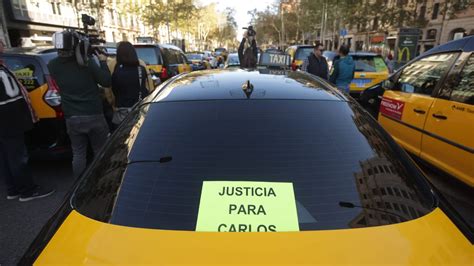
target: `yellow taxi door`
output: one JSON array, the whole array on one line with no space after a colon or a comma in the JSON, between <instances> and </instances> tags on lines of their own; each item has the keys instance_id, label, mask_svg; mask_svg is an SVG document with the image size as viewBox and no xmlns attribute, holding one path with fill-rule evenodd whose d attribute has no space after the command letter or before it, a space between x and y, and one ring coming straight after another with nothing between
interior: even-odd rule
<instances>
[{"instance_id":1,"label":"yellow taxi door","mask_svg":"<svg viewBox=\"0 0 474 266\"><path fill-rule=\"evenodd\" d=\"M458 72L455 68L446 81L442 91L447 91L446 95L446 99L436 99L432 105L428 113L423 135L422 140L421 157L435 166L459 179L471 186L474 186L474 80L474 56L470 56L464 66L460 65Z\"/></svg>"},{"instance_id":2,"label":"yellow taxi door","mask_svg":"<svg viewBox=\"0 0 474 266\"><path fill-rule=\"evenodd\" d=\"M397 79L394 84L394 88L385 92L380 106L380 110L378 119L380 123L392 136L396 141L408 151L418 156L420 155L423 130L430 109L435 99L432 96L440 81L452 64L458 54L452 52L451 54L431 55L414 62L404 68Z\"/></svg>"},{"instance_id":3,"label":"yellow taxi door","mask_svg":"<svg viewBox=\"0 0 474 266\"><path fill-rule=\"evenodd\" d=\"M183 73L187 73L192 71L192 68L190 63L188 63L188 59L187 58L184 54L180 53L179 52L180 61L179 59L178 71L180 74Z\"/></svg>"},{"instance_id":4,"label":"yellow taxi door","mask_svg":"<svg viewBox=\"0 0 474 266\"><path fill-rule=\"evenodd\" d=\"M422 129L426 120L426 116L433 101L432 97L427 95L397 91L387 91L384 95L381 103L378 121L391 135L397 142L407 150L412 153L419 156L421 148Z\"/></svg>"}]
</instances>

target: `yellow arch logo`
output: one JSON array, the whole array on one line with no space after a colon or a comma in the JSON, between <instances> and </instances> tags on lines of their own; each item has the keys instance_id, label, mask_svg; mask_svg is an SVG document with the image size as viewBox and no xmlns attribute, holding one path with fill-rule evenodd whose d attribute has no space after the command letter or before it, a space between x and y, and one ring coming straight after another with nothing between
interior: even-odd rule
<instances>
[{"instance_id":1,"label":"yellow arch logo","mask_svg":"<svg viewBox=\"0 0 474 266\"><path fill-rule=\"evenodd\" d=\"M398 63L402 62L403 56L406 52L406 60L404 61L409 61L411 57L410 51L408 47L404 47L403 49L398 48Z\"/></svg>"}]
</instances>

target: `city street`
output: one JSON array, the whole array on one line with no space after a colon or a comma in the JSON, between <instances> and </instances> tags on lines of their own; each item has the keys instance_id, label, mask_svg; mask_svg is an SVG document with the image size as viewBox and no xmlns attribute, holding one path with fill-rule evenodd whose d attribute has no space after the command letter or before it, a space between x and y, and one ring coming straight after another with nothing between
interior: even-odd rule
<instances>
[{"instance_id":1,"label":"city street","mask_svg":"<svg viewBox=\"0 0 474 266\"><path fill-rule=\"evenodd\" d=\"M474 16L474 0L408 0L404 1L294 0L227 1L215 0L138 0L122 1L100 0L0 0L0 251L0 265L78 265L82 264L119 265L445 265L474 265Z\"/></svg>"},{"instance_id":2,"label":"city street","mask_svg":"<svg viewBox=\"0 0 474 266\"><path fill-rule=\"evenodd\" d=\"M68 161L54 161L49 162L33 162L32 165L38 183L54 187L58 190L53 196L43 199L22 203L15 200L7 201L4 189L4 181L0 182L0 208L2 211L2 222L0 225L0 243L3 243L0 252L0 265L12 265L16 263L44 224L60 205L65 195L73 184L72 173ZM430 175L430 181L443 191L444 196L448 199L469 223L474 227L474 191L467 187L444 176L437 175L425 167L421 168Z\"/></svg>"}]
</instances>

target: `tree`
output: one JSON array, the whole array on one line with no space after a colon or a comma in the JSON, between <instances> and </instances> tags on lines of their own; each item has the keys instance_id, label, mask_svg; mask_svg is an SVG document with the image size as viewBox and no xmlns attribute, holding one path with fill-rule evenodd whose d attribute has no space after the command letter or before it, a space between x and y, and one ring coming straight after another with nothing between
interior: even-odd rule
<instances>
[{"instance_id":1,"label":"tree","mask_svg":"<svg viewBox=\"0 0 474 266\"><path fill-rule=\"evenodd\" d=\"M235 9L227 7L218 18L218 25L215 29L211 31L210 36L211 38L215 39L219 46L227 46L227 47L235 45L235 40L237 32L237 23L235 20Z\"/></svg>"}]
</instances>

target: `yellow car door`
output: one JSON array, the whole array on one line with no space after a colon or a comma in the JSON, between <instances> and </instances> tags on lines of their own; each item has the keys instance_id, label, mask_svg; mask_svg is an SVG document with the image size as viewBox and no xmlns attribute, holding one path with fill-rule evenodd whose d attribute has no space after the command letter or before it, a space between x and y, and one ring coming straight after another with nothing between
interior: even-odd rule
<instances>
[{"instance_id":1,"label":"yellow car door","mask_svg":"<svg viewBox=\"0 0 474 266\"><path fill-rule=\"evenodd\" d=\"M188 63L188 60L184 54L180 52L178 52L179 54L177 55L179 58L178 72L181 74L182 73L187 73L192 71L192 67L190 63Z\"/></svg>"},{"instance_id":2,"label":"yellow car door","mask_svg":"<svg viewBox=\"0 0 474 266\"><path fill-rule=\"evenodd\" d=\"M430 109L427 118L422 139L421 157L435 166L457 178L471 186L474 186L474 85L474 55L468 58L464 67L460 64L457 69L453 69L452 73L443 87L447 91L446 95L446 99L436 99Z\"/></svg>"},{"instance_id":3,"label":"yellow car door","mask_svg":"<svg viewBox=\"0 0 474 266\"><path fill-rule=\"evenodd\" d=\"M449 54L431 55L414 62L404 68L397 79L394 84L394 88L385 92L380 106L380 110L378 119L380 123L392 136L400 145L410 152L418 156L420 155L423 130L430 108L434 101L433 93L439 85L438 83L452 64L458 54L454 53Z\"/></svg>"}]
</instances>

